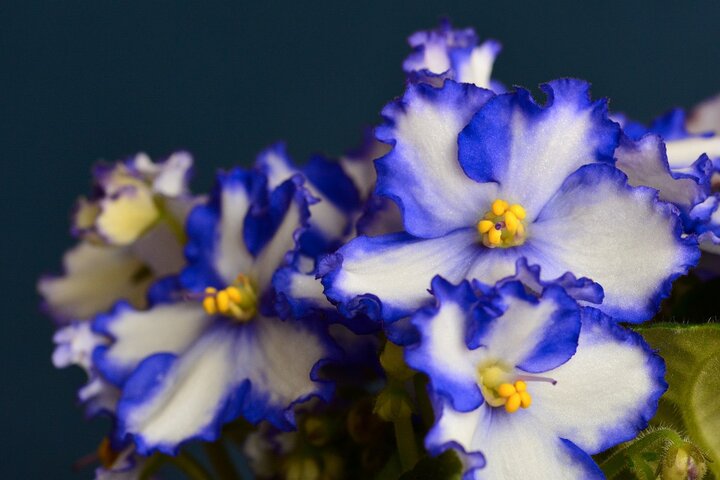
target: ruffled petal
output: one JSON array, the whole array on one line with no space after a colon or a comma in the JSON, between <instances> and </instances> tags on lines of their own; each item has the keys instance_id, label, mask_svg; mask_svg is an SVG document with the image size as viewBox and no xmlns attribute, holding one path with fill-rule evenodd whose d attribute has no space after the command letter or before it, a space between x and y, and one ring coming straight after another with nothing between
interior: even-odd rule
<instances>
[{"instance_id":1,"label":"ruffled petal","mask_svg":"<svg viewBox=\"0 0 720 480\"><path fill-rule=\"evenodd\" d=\"M586 308L583 313L582 325L577 352L570 361L544 374L558 381L556 385L537 383L532 385L533 405L527 411L559 437L568 439L590 454L594 454L635 437L639 431L645 428L657 409L658 401L667 388L664 378L665 368L663 360L651 350L640 335L618 326L613 320L594 309Z\"/></svg>"},{"instance_id":2,"label":"ruffled petal","mask_svg":"<svg viewBox=\"0 0 720 480\"><path fill-rule=\"evenodd\" d=\"M687 130L691 133L697 134L701 134L709 132L720 133L720 93L701 102L693 108L688 117L686 125Z\"/></svg>"},{"instance_id":3,"label":"ruffled petal","mask_svg":"<svg viewBox=\"0 0 720 480\"><path fill-rule=\"evenodd\" d=\"M458 228L475 225L484 208L494 197L496 186L491 184L481 185L469 179L457 163L457 136L480 106L492 96L492 92L469 85L446 81L441 89L437 89L425 84L409 85L402 99L386 106L382 113L387 122L376 130L376 136L381 141L394 146L390 153L376 161L378 176L377 193L391 198L397 202L403 212L406 230L417 237L434 238Z\"/></svg>"},{"instance_id":4,"label":"ruffled petal","mask_svg":"<svg viewBox=\"0 0 720 480\"><path fill-rule=\"evenodd\" d=\"M145 294L153 278L152 272L127 247L96 246L86 242L82 242L65 254L63 261L65 272L63 276L47 276L38 281L38 290L44 299L44 307L60 321L88 319L99 313L108 309L118 300L125 299L140 308L145 305Z\"/></svg>"},{"instance_id":5,"label":"ruffled petal","mask_svg":"<svg viewBox=\"0 0 720 480\"><path fill-rule=\"evenodd\" d=\"M436 414L439 418L426 437L426 446L431 453L437 453L452 448L459 452L465 467L464 480L489 480L519 478L531 480L562 479L570 480L583 479L604 479L603 474L589 455L570 442L554 436L543 425L528 414L529 410L509 414L485 404L473 411L465 413L457 412L443 401L436 403ZM481 452L485 459L484 465L471 457Z\"/></svg>"},{"instance_id":6,"label":"ruffled petal","mask_svg":"<svg viewBox=\"0 0 720 480\"><path fill-rule=\"evenodd\" d=\"M519 281L529 290L539 295L547 286L556 285L564 289L569 296L577 301L598 304L602 303L604 293L601 286L586 277L577 278L573 273L567 272L559 277L551 280L544 280L541 276L541 267L537 265L530 265L525 257L517 259L515 274L500 280L494 285L489 285L477 280L473 280L473 285L477 290L487 294L492 294L494 288L499 287L509 282Z\"/></svg>"},{"instance_id":7,"label":"ruffled petal","mask_svg":"<svg viewBox=\"0 0 720 480\"><path fill-rule=\"evenodd\" d=\"M224 286L233 282L238 274L248 271L253 259L243 240L245 231L245 219L253 198L253 192L259 182L258 178L254 173L234 168L231 172L218 174L214 192L207 204L195 207L190 214L187 221L188 242L186 246L186 255L190 265L182 274L184 284L191 289L200 290L209 285Z\"/></svg>"},{"instance_id":8,"label":"ruffled petal","mask_svg":"<svg viewBox=\"0 0 720 480\"><path fill-rule=\"evenodd\" d=\"M152 192L143 182L125 185L112 195L107 196L100 201L100 212L95 222L96 231L109 245L128 245L138 239L142 234L148 230L159 217L160 213L155 203Z\"/></svg>"},{"instance_id":9,"label":"ruffled petal","mask_svg":"<svg viewBox=\"0 0 720 480\"><path fill-rule=\"evenodd\" d=\"M257 167L268 176L268 185L272 190L299 173L306 177L305 187L314 199L310 206L311 217L310 221L311 231L303 235L301 242L307 251L312 254L326 250L328 245L336 245L350 230L351 213L359 211L360 201L358 192L350 177L345 172L340 163L331 161L316 155L301 169L294 166L286 151L285 144L279 143L268 148L258 156Z\"/></svg>"},{"instance_id":10,"label":"ruffled petal","mask_svg":"<svg viewBox=\"0 0 720 480\"><path fill-rule=\"evenodd\" d=\"M529 260L542 266L544 274L556 276L568 271L585 276L602 285L605 295L601 310L621 320L639 322L649 319L656 312L659 301L668 294L673 280L684 273L699 260L699 252L695 239L682 237L680 221L673 207L656 199L657 191L643 187L633 188L627 185L625 175L613 167L605 165L588 165L569 177L558 193L545 207L535 223L529 227Z\"/></svg>"},{"instance_id":11,"label":"ruffled petal","mask_svg":"<svg viewBox=\"0 0 720 480\"><path fill-rule=\"evenodd\" d=\"M133 370L144 358L157 353L181 353L212 323L199 302L184 302L157 305L148 310L136 310L127 304L122 302L115 306L111 312L100 315L93 321L93 330L113 340L110 345L97 347L93 353L94 363L103 376L116 385L121 386Z\"/></svg>"},{"instance_id":12,"label":"ruffled petal","mask_svg":"<svg viewBox=\"0 0 720 480\"><path fill-rule=\"evenodd\" d=\"M255 278L260 292L264 292L269 285L275 272L278 268L292 259L292 254L298 250L298 239L305 229L310 215L308 208L309 201L308 194L302 185L303 179L299 176L295 176L283 183L271 193L268 205L251 213L246 224L246 244L255 257L250 270L251 275ZM238 271L235 275L243 272Z\"/></svg>"},{"instance_id":13,"label":"ruffled petal","mask_svg":"<svg viewBox=\"0 0 720 480\"><path fill-rule=\"evenodd\" d=\"M432 282L432 290L438 302L437 307L428 307L421 310L412 317L412 323L420 333L420 343L406 348L405 358L409 366L427 374L431 379L433 391L447 399L456 411L473 411L484 401L477 382L478 378L477 367L480 351L469 349L466 342L466 334L469 325L474 321L472 308L477 302L477 297L466 281L456 287L440 277L435 277Z\"/></svg>"},{"instance_id":14,"label":"ruffled petal","mask_svg":"<svg viewBox=\"0 0 720 480\"><path fill-rule=\"evenodd\" d=\"M339 305L341 313L351 316L359 312L365 313L375 320L394 321L414 311L432 298L428 292L432 278L439 274L453 283L463 279L476 262L480 250L477 245L477 232L473 229L462 229L439 238L426 240L416 238L404 233L372 237L358 237L341 248L336 255L326 258L320 272L324 276L322 281L328 298Z\"/></svg>"},{"instance_id":15,"label":"ruffled petal","mask_svg":"<svg viewBox=\"0 0 720 480\"><path fill-rule=\"evenodd\" d=\"M619 147L615 154L616 158L616 166L628 176L628 183L632 186L644 185L657 189L661 200L673 203L687 211L706 197L707 183L706 178L700 178L684 175L673 174L670 169L662 140L658 137L653 135L646 135L636 142L623 138Z\"/></svg>"},{"instance_id":16,"label":"ruffled petal","mask_svg":"<svg viewBox=\"0 0 720 480\"><path fill-rule=\"evenodd\" d=\"M486 348L485 355L493 359L500 359L507 364L531 373L541 373L564 363L575 353L580 327L580 311L576 302L560 287L553 285L547 286L539 297L525 293L525 286L516 280L500 286L496 292L497 297L483 315L479 316L476 326L470 334L469 343L472 347L481 346Z\"/></svg>"},{"instance_id":17,"label":"ruffled petal","mask_svg":"<svg viewBox=\"0 0 720 480\"><path fill-rule=\"evenodd\" d=\"M321 359L328 357L329 347L319 334L302 327L298 323L269 318L256 318L251 324L241 325L219 322L179 357L171 354L158 354L143 361L127 382L118 409L120 435L131 435L142 455L158 450L173 455L181 443L193 439L211 441L216 439L223 424L241 416L254 423L266 419L279 428L288 429L294 425L292 405L317 395L327 398L331 392L327 384L317 382L316 369Z\"/></svg>"},{"instance_id":18,"label":"ruffled petal","mask_svg":"<svg viewBox=\"0 0 720 480\"><path fill-rule=\"evenodd\" d=\"M692 137L670 141L666 141L667 158L671 169L676 172L692 172L694 163L704 154L713 159L720 157L720 136L713 136L711 137Z\"/></svg>"},{"instance_id":19,"label":"ruffled petal","mask_svg":"<svg viewBox=\"0 0 720 480\"><path fill-rule=\"evenodd\" d=\"M583 165L595 162L611 162L618 141L619 126L607 118L607 100L590 101L589 84L578 80L565 79L551 82L541 87L548 96L547 104L542 108L532 99L528 91L520 89L513 93L498 96L490 100L477 113L458 137L459 159L462 168L469 177L479 182L499 182L499 196L512 203L519 203L527 210L529 222L533 220L570 174ZM474 209L490 207L476 203Z\"/></svg>"},{"instance_id":20,"label":"ruffled petal","mask_svg":"<svg viewBox=\"0 0 720 480\"><path fill-rule=\"evenodd\" d=\"M135 169L145 177L152 182L152 188L154 192L170 198L179 197L187 194L189 178L192 172L193 158L188 152L180 151L172 154L163 162L155 163L145 154L139 154L129 161L130 168Z\"/></svg>"}]
</instances>

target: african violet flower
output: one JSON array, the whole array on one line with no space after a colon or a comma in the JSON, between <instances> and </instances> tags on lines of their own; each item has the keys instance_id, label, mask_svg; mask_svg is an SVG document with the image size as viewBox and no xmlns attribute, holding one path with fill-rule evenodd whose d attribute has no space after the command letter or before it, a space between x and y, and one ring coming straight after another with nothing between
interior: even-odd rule
<instances>
[{"instance_id":1,"label":"african violet flower","mask_svg":"<svg viewBox=\"0 0 720 480\"><path fill-rule=\"evenodd\" d=\"M478 46L478 36L472 28L462 29L454 29L448 20L443 20L437 28L433 30L416 32L407 39L413 51L403 63L403 68L412 81L419 81L439 85L447 78L462 83L469 83L479 87L485 88L498 87L493 89L497 91L503 90L501 86L490 80L494 62L502 47L497 40L487 40Z\"/></svg>"},{"instance_id":2,"label":"african violet flower","mask_svg":"<svg viewBox=\"0 0 720 480\"><path fill-rule=\"evenodd\" d=\"M682 238L678 215L672 206L658 200L656 190L628 186L626 176L613 166L613 153L618 145L619 126L608 119L606 101L590 102L587 83L569 79L554 81L542 87L549 97L545 106L537 105L526 90L495 96L489 91L447 80L441 89L424 84L410 85L403 98L387 106L383 112L387 122L376 131L379 139L394 146L390 153L375 162L378 172L377 192L396 200L402 211L406 233L354 239L325 261L327 268L323 281L328 296L348 316L362 311L388 323L407 315L428 300L427 288L436 273L454 282L471 277L489 284L513 274L516 261L523 256L550 278L569 272L590 278L604 288L603 311L621 320L639 322L652 317L660 300L668 293L672 281L697 262L699 254L694 238Z\"/></svg>"},{"instance_id":3,"label":"african violet flower","mask_svg":"<svg viewBox=\"0 0 720 480\"><path fill-rule=\"evenodd\" d=\"M195 200L189 193L187 184L193 158L181 151L172 155L164 162L154 163L143 153L112 165L98 165L94 171L94 193L89 199L81 198L75 210L72 231L81 241L64 256L65 275L42 278L38 284L38 289L44 298L47 310L57 319L63 322L87 319L108 309L119 299L125 299L138 307L144 306L147 289L154 279L179 271L183 264L182 247L182 223Z\"/></svg>"},{"instance_id":4,"label":"african violet flower","mask_svg":"<svg viewBox=\"0 0 720 480\"><path fill-rule=\"evenodd\" d=\"M539 295L529 294L520 282L512 281L478 296L467 280L455 286L436 276L431 285L438 305L420 310L411 320L421 334L420 343L406 348L407 363L430 376L430 389L435 397L436 422L424 441L428 450L433 455L452 448L459 453L463 461L466 479L497 479L501 478L548 479L604 478L590 456L619 443L634 438L654 414L660 397L667 387L663 379L665 367L661 358L652 352L640 336L622 328L595 308L581 307L558 285L547 285Z\"/></svg>"},{"instance_id":5,"label":"african violet flower","mask_svg":"<svg viewBox=\"0 0 720 480\"><path fill-rule=\"evenodd\" d=\"M194 208L187 220L188 243L186 249L189 264L177 278L171 278L156 285L151 292L152 307L142 312L121 301L110 313L98 316L94 322L95 330L111 339L110 345L98 347L94 352L95 364L104 376L123 390L117 409L119 438L131 437L142 455L156 450L173 453L180 443L193 438L212 440L217 438L221 425L241 416L252 422L267 420L280 428L291 428L294 422L293 405L314 396L328 398L331 386L319 380L317 369L333 350L323 331L310 324L277 319L273 309L272 277L275 271L296 249L296 241L308 222L308 195L302 186L302 178L295 176L268 193L265 177L257 173L236 169L218 176L216 188L208 203Z\"/></svg>"}]
</instances>

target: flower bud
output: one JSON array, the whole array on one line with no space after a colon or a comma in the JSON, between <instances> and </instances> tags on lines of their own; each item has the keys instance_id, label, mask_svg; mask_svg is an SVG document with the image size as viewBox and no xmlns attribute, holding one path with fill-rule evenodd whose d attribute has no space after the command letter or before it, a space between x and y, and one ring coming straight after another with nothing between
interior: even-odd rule
<instances>
[{"instance_id":1,"label":"flower bud","mask_svg":"<svg viewBox=\"0 0 720 480\"><path fill-rule=\"evenodd\" d=\"M703 454L692 444L687 443L680 447L671 447L666 453L661 465L661 480L700 480L706 475L707 467Z\"/></svg>"},{"instance_id":2,"label":"flower bud","mask_svg":"<svg viewBox=\"0 0 720 480\"><path fill-rule=\"evenodd\" d=\"M405 391L397 388L386 388L377 397L374 409L374 413L384 420L391 422L397 419L409 417L412 413L412 408L409 397Z\"/></svg>"},{"instance_id":3,"label":"flower bud","mask_svg":"<svg viewBox=\"0 0 720 480\"><path fill-rule=\"evenodd\" d=\"M288 459L285 477L286 480L320 480L321 471L319 466L315 459L311 457L301 457L299 456Z\"/></svg>"}]
</instances>

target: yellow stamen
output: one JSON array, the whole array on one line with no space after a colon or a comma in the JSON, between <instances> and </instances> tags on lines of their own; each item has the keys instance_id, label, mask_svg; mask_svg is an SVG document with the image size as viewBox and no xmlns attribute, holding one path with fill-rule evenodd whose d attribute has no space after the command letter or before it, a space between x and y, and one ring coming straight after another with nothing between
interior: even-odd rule
<instances>
[{"instance_id":1,"label":"yellow stamen","mask_svg":"<svg viewBox=\"0 0 720 480\"><path fill-rule=\"evenodd\" d=\"M499 247L506 248L521 245L525 240L525 235L526 229L522 221L526 216L526 211L520 204L514 204L510 205L507 201L500 199L496 199L492 203L490 208L477 223L476 227L482 238L482 242L486 247L493 248Z\"/></svg>"},{"instance_id":2,"label":"yellow stamen","mask_svg":"<svg viewBox=\"0 0 720 480\"><path fill-rule=\"evenodd\" d=\"M512 211L506 211L504 215L505 221L505 225L508 232L514 235L517 231L520 224L518 219Z\"/></svg>"},{"instance_id":3,"label":"yellow stamen","mask_svg":"<svg viewBox=\"0 0 720 480\"><path fill-rule=\"evenodd\" d=\"M508 398L512 396L512 395L516 393L516 389L513 385L508 383L503 383L505 384L501 384L498 388L497 391L499 395L500 396L504 398Z\"/></svg>"},{"instance_id":4,"label":"yellow stamen","mask_svg":"<svg viewBox=\"0 0 720 480\"><path fill-rule=\"evenodd\" d=\"M239 303L241 302L243 297L241 292L238 288L234 286L229 287L224 290L226 291L231 302L235 303Z\"/></svg>"},{"instance_id":5,"label":"yellow stamen","mask_svg":"<svg viewBox=\"0 0 720 480\"><path fill-rule=\"evenodd\" d=\"M525 219L526 215L526 211L525 210L521 205L517 204L514 204L509 207L509 210L520 220L521 220Z\"/></svg>"},{"instance_id":6,"label":"yellow stamen","mask_svg":"<svg viewBox=\"0 0 720 480\"><path fill-rule=\"evenodd\" d=\"M491 245L496 245L494 246L500 245L502 232L496 228L492 228L488 233L488 239Z\"/></svg>"},{"instance_id":7,"label":"yellow stamen","mask_svg":"<svg viewBox=\"0 0 720 480\"><path fill-rule=\"evenodd\" d=\"M506 412L510 413L514 413L520 408L521 404L521 396L519 393L515 393L506 400L505 407Z\"/></svg>"},{"instance_id":8,"label":"yellow stamen","mask_svg":"<svg viewBox=\"0 0 720 480\"><path fill-rule=\"evenodd\" d=\"M525 391L522 391L519 393L521 402L521 407L525 409L530 407L532 403L532 398L529 393Z\"/></svg>"},{"instance_id":9,"label":"yellow stamen","mask_svg":"<svg viewBox=\"0 0 720 480\"><path fill-rule=\"evenodd\" d=\"M478 222L477 228L480 234L483 234L489 232L492 227L493 229L495 224L491 221L487 220L480 220L482 221Z\"/></svg>"},{"instance_id":10,"label":"yellow stamen","mask_svg":"<svg viewBox=\"0 0 720 480\"><path fill-rule=\"evenodd\" d=\"M217 312L217 308L215 300L215 298L208 296L203 299L202 304L205 311L208 315L215 315Z\"/></svg>"},{"instance_id":11,"label":"yellow stamen","mask_svg":"<svg viewBox=\"0 0 720 480\"><path fill-rule=\"evenodd\" d=\"M219 291L213 287L207 287L205 290L205 296L202 300L202 305L205 311L209 315L214 315L219 314L231 317L242 322L248 321L254 317L257 311L257 296L255 286L251 279L244 275L239 275L233 285L231 285Z\"/></svg>"},{"instance_id":12,"label":"yellow stamen","mask_svg":"<svg viewBox=\"0 0 720 480\"><path fill-rule=\"evenodd\" d=\"M218 292L215 298L217 306L219 312L224 314L229 311L230 299L228 294L226 290L221 290L223 291Z\"/></svg>"},{"instance_id":13,"label":"yellow stamen","mask_svg":"<svg viewBox=\"0 0 720 480\"><path fill-rule=\"evenodd\" d=\"M496 199L493 203L491 207L492 212L496 215L499 216L503 214L507 210L509 206L508 202L505 201L500 199Z\"/></svg>"},{"instance_id":14,"label":"yellow stamen","mask_svg":"<svg viewBox=\"0 0 720 480\"><path fill-rule=\"evenodd\" d=\"M525 382L521 380L517 380L514 385L515 389L519 392L523 392L527 390L527 386Z\"/></svg>"}]
</instances>

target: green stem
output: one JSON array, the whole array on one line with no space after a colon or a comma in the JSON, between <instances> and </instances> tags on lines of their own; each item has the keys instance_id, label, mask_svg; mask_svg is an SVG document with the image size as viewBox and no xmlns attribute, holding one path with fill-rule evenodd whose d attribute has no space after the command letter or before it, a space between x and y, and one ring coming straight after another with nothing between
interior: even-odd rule
<instances>
[{"instance_id":1,"label":"green stem","mask_svg":"<svg viewBox=\"0 0 720 480\"><path fill-rule=\"evenodd\" d=\"M144 465L139 475L139 480L148 480L168 461L168 457L161 455L157 454L150 457Z\"/></svg>"},{"instance_id":2,"label":"green stem","mask_svg":"<svg viewBox=\"0 0 720 480\"><path fill-rule=\"evenodd\" d=\"M647 434L625 447L618 450L605 460L600 466L608 480L610 480L618 475L628 466L627 459L639 455L654 444L660 441L668 441L675 445L682 445L684 442L678 433L671 429L667 428L659 428Z\"/></svg>"},{"instance_id":3,"label":"green stem","mask_svg":"<svg viewBox=\"0 0 720 480\"><path fill-rule=\"evenodd\" d=\"M654 471L650 467L640 454L636 454L631 457L633 468L637 474L642 473L645 480L655 480L656 476Z\"/></svg>"},{"instance_id":4,"label":"green stem","mask_svg":"<svg viewBox=\"0 0 720 480\"><path fill-rule=\"evenodd\" d=\"M206 453L218 478L221 480L241 480L235 469L233 462L223 444L219 441L212 443L205 443L204 445Z\"/></svg>"},{"instance_id":5,"label":"green stem","mask_svg":"<svg viewBox=\"0 0 720 480\"><path fill-rule=\"evenodd\" d=\"M394 426L395 436L403 472L411 470L418 461L418 453L411 418L410 416L400 416L393 421Z\"/></svg>"},{"instance_id":6,"label":"green stem","mask_svg":"<svg viewBox=\"0 0 720 480\"><path fill-rule=\"evenodd\" d=\"M426 389L427 383L427 378L422 374L417 374L414 378L415 395L419 412L426 428L432 428L434 421L434 412Z\"/></svg>"},{"instance_id":7,"label":"green stem","mask_svg":"<svg viewBox=\"0 0 720 480\"><path fill-rule=\"evenodd\" d=\"M185 473L191 480L211 480L211 476L201 464L193 457L186 452L184 452L176 457L172 457L168 458L168 461L173 464Z\"/></svg>"}]
</instances>

